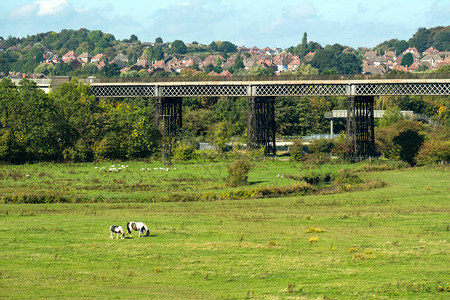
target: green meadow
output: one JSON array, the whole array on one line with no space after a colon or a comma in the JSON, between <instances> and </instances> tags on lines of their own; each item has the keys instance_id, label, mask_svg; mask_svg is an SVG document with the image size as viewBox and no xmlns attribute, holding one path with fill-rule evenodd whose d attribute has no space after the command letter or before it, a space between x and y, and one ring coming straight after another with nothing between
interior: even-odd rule
<instances>
[{"instance_id":1,"label":"green meadow","mask_svg":"<svg viewBox=\"0 0 450 300\"><path fill-rule=\"evenodd\" d=\"M342 168L364 169L363 165L329 165L313 168L282 161L256 162L249 175L249 185L232 189L226 185L227 162L187 164L176 164L167 171L160 169L161 165L141 162L120 163L126 167L118 171L109 171L110 167L119 163L3 165L0 169L0 198L14 195L56 194L84 200L78 203L26 204L0 204L0 298L71 298L230 299L326 299L385 298L444 299L450 297L450 168L446 166L358 172L364 181L377 180L387 183L383 187L297 194L274 198L182 202L166 201L171 193L216 193L265 187L278 188L293 185L297 177L330 175ZM150 227L150 236L138 238L136 233L125 239L110 239L109 226L113 224L125 226L128 221L143 221Z\"/></svg>"}]
</instances>

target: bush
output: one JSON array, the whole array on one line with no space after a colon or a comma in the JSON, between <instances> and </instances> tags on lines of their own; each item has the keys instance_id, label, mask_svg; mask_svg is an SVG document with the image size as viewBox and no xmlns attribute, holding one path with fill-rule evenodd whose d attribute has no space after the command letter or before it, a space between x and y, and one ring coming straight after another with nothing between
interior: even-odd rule
<instances>
[{"instance_id":1,"label":"bush","mask_svg":"<svg viewBox=\"0 0 450 300\"><path fill-rule=\"evenodd\" d=\"M248 160L242 159L235 162L228 166L228 184L233 187L244 185L248 184L248 174L251 168L251 165Z\"/></svg>"},{"instance_id":2,"label":"bush","mask_svg":"<svg viewBox=\"0 0 450 300\"><path fill-rule=\"evenodd\" d=\"M335 179L336 184L358 184L363 182L363 180L353 171L349 169L342 169L336 174Z\"/></svg>"},{"instance_id":3,"label":"bush","mask_svg":"<svg viewBox=\"0 0 450 300\"><path fill-rule=\"evenodd\" d=\"M177 161L188 161L194 159L195 155L195 150L192 146L180 143L181 144L178 144L174 151L174 159Z\"/></svg>"},{"instance_id":4,"label":"bush","mask_svg":"<svg viewBox=\"0 0 450 300\"><path fill-rule=\"evenodd\" d=\"M412 165L415 163L414 159L418 152L420 147L425 139L423 133L426 132L425 127L423 124L413 121L398 121L390 126L382 129L377 128L375 133L376 141L376 147L383 157L391 159L400 160L400 159L407 162Z\"/></svg>"},{"instance_id":5,"label":"bush","mask_svg":"<svg viewBox=\"0 0 450 300\"><path fill-rule=\"evenodd\" d=\"M305 154L305 148L303 144L300 140L296 140L290 147L289 151L291 158L292 161L301 161L303 158Z\"/></svg>"},{"instance_id":6,"label":"bush","mask_svg":"<svg viewBox=\"0 0 450 300\"><path fill-rule=\"evenodd\" d=\"M421 147L416 158L417 165L425 165L443 163L450 163L450 140L445 141L441 141L432 139L425 142Z\"/></svg>"}]
</instances>

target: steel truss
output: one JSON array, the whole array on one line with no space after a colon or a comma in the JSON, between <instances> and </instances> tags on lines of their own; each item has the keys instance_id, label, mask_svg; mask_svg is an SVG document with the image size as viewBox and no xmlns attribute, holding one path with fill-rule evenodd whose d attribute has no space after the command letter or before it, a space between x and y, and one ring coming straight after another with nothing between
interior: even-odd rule
<instances>
[{"instance_id":1,"label":"steel truss","mask_svg":"<svg viewBox=\"0 0 450 300\"><path fill-rule=\"evenodd\" d=\"M288 81L268 82L196 82L182 83L184 82L156 83L92 83L92 93L98 97L193 97L197 96L214 97L232 97L247 96L251 97L276 96L365 96L388 95L450 95L450 79L422 80L412 79L410 80L375 80L353 81L336 80L320 81L302 81L292 82Z\"/></svg>"},{"instance_id":2,"label":"steel truss","mask_svg":"<svg viewBox=\"0 0 450 300\"><path fill-rule=\"evenodd\" d=\"M349 98L347 112L347 141L351 149L351 155L355 158L364 158L376 155L375 154L375 146L374 123L374 96L356 96Z\"/></svg>"},{"instance_id":3,"label":"steel truss","mask_svg":"<svg viewBox=\"0 0 450 300\"><path fill-rule=\"evenodd\" d=\"M275 120L275 97L249 97L247 140L247 149L257 149L264 146L265 155L276 154L275 135L276 131Z\"/></svg>"}]
</instances>

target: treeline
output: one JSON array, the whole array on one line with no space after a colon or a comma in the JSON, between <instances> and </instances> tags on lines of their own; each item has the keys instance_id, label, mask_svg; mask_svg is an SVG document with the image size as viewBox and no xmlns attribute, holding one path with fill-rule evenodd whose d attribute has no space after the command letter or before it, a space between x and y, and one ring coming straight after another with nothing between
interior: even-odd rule
<instances>
[{"instance_id":1,"label":"treeline","mask_svg":"<svg viewBox=\"0 0 450 300\"><path fill-rule=\"evenodd\" d=\"M37 161L91 161L97 159L127 159L146 158L153 155L159 147L160 133L153 125L153 107L143 99L132 103L120 103L108 102L98 99L90 93L90 87L75 80L61 85L52 93L46 94L31 81L23 80L18 87L11 81L5 78L0 81L0 161L12 163L21 163Z\"/></svg>"},{"instance_id":2,"label":"treeline","mask_svg":"<svg viewBox=\"0 0 450 300\"><path fill-rule=\"evenodd\" d=\"M443 27L439 26L437 27L428 29L426 28L419 28L417 31L408 41L404 40L392 39L379 44L374 48L381 56L387 51L396 51L397 54L401 53L405 50L410 47L414 47L421 53L431 47L440 51L450 51L450 26Z\"/></svg>"}]
</instances>

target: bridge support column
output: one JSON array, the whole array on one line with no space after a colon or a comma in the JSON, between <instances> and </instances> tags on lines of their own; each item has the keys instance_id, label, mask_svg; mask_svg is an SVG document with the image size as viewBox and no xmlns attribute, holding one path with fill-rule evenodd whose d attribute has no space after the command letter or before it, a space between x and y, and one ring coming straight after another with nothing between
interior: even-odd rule
<instances>
[{"instance_id":1,"label":"bridge support column","mask_svg":"<svg viewBox=\"0 0 450 300\"><path fill-rule=\"evenodd\" d=\"M349 98L347 110L347 140L351 148L351 155L355 158L369 157L375 155L374 117L374 96L353 96Z\"/></svg>"},{"instance_id":2,"label":"bridge support column","mask_svg":"<svg viewBox=\"0 0 450 300\"><path fill-rule=\"evenodd\" d=\"M175 134L182 126L182 98L180 97L171 98L165 97L157 97L155 105L155 119L158 125L164 120L164 125L166 128L170 127L170 131Z\"/></svg>"},{"instance_id":3,"label":"bridge support column","mask_svg":"<svg viewBox=\"0 0 450 300\"><path fill-rule=\"evenodd\" d=\"M247 136L247 149L256 149L264 146L265 155L276 154L275 135L276 130L275 121L275 97L249 97L248 119Z\"/></svg>"}]
</instances>

